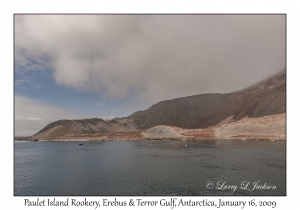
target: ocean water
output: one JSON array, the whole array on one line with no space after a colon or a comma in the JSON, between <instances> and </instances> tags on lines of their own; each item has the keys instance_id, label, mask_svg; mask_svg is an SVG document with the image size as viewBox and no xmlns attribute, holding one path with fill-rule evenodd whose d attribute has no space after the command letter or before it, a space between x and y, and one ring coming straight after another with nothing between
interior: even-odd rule
<instances>
[{"instance_id":1,"label":"ocean water","mask_svg":"<svg viewBox=\"0 0 300 210\"><path fill-rule=\"evenodd\" d=\"M286 195L286 141L240 140L219 140L185 141L170 140L162 141L145 140L147 141L115 141L83 142L83 146L76 142L14 142L14 196L41 196L45 195L50 196L90 196L106 196L165 195L174 196L195 195L199 196L206 195Z\"/></svg>"}]
</instances>

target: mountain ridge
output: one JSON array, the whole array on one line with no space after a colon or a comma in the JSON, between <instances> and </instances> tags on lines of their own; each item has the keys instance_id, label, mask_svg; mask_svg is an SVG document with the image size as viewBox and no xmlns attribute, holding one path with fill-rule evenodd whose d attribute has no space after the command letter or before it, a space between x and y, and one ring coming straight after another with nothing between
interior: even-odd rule
<instances>
[{"instance_id":1,"label":"mountain ridge","mask_svg":"<svg viewBox=\"0 0 300 210\"><path fill-rule=\"evenodd\" d=\"M275 74L248 87L238 91L223 94L217 93L209 93L182 97L158 102L147 109L143 111L137 111L127 117L117 118L105 121L101 119L96 118L72 120L60 120L49 124L37 133L28 139L42 139L47 140L73 138L84 135L108 135L118 133L132 133L138 136L137 132L143 131L158 126L172 126L184 129L206 129L219 124L229 118L231 122L235 122L247 117L252 118L258 118L271 115L276 115L286 113L286 71L283 70Z\"/></svg>"},{"instance_id":2,"label":"mountain ridge","mask_svg":"<svg viewBox=\"0 0 300 210\"><path fill-rule=\"evenodd\" d=\"M146 129L158 125L167 125L185 128L205 128L216 124L234 114L234 119L238 120L248 115L251 117L259 117L273 114L277 114L285 112L286 79L286 75L285 71L280 71L274 75L251 86L240 91L236 91L231 93L220 94L218 93L194 95L160 102L152 106L148 109L133 116L129 116L138 127L138 129ZM276 100L275 102L271 100Z\"/></svg>"}]
</instances>

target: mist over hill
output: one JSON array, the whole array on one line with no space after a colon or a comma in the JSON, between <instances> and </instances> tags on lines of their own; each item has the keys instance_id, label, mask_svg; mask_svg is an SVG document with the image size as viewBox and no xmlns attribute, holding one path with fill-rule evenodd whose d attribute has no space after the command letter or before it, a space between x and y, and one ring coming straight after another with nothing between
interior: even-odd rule
<instances>
[{"instance_id":1,"label":"mist over hill","mask_svg":"<svg viewBox=\"0 0 300 210\"><path fill-rule=\"evenodd\" d=\"M166 125L184 128L204 128L215 125L233 115L233 120L236 121L246 116L251 117L260 117L274 114L278 114L286 112L286 71L281 71L276 74L245 89L227 94L220 94L216 93L212 94L203 94L179 98L160 102L152 106L147 110L137 112L124 119L131 119L138 129L146 129L158 125Z\"/></svg>"}]
</instances>

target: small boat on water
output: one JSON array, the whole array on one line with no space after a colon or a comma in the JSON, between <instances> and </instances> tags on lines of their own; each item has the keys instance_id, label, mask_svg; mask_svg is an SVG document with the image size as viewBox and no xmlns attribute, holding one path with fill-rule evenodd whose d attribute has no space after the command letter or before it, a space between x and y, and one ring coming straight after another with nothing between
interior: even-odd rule
<instances>
[{"instance_id":1,"label":"small boat on water","mask_svg":"<svg viewBox=\"0 0 300 210\"><path fill-rule=\"evenodd\" d=\"M79 143L79 145L84 145L81 143Z\"/></svg>"}]
</instances>

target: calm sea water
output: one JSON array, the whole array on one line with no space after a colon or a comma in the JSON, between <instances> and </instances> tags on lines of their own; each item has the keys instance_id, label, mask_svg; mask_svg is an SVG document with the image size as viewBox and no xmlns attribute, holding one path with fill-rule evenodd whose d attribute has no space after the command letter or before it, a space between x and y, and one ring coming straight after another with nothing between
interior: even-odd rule
<instances>
[{"instance_id":1,"label":"calm sea water","mask_svg":"<svg viewBox=\"0 0 300 210\"><path fill-rule=\"evenodd\" d=\"M286 195L286 141L261 141L251 140L241 141L237 140L177 141L150 141L117 141L83 142L83 146L76 142L14 142L14 194L23 196L32 195L64 196L81 195L105 195L109 196L126 195L172 195L176 196L185 195ZM272 189L265 189L268 185Z\"/></svg>"}]
</instances>

